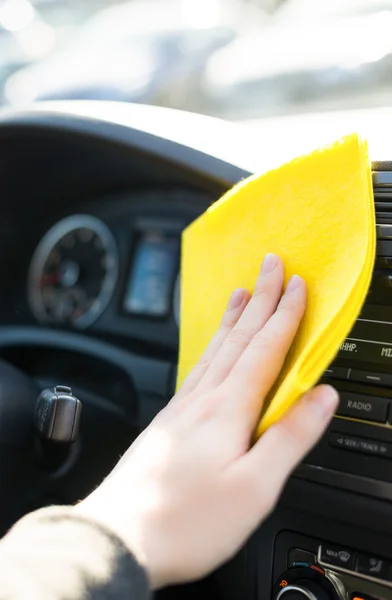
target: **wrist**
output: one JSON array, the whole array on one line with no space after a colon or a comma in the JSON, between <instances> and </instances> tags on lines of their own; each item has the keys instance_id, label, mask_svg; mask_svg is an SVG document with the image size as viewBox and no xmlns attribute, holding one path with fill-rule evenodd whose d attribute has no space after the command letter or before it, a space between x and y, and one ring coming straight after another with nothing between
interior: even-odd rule
<instances>
[{"instance_id":1,"label":"wrist","mask_svg":"<svg viewBox=\"0 0 392 600\"><path fill-rule=\"evenodd\" d=\"M146 555L142 548L142 544L139 541L138 527L134 528L131 535L128 520L125 528L123 520L115 514L111 514L107 507L112 505L109 501L103 503L99 500L90 496L73 507L72 511L75 516L96 524L120 540L123 545L145 571L152 589L156 589L159 585L151 572Z\"/></svg>"}]
</instances>

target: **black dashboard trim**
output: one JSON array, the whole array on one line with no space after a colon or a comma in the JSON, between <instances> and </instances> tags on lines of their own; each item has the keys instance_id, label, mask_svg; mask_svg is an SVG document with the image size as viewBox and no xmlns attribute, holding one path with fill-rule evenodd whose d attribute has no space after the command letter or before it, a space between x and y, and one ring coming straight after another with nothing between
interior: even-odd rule
<instances>
[{"instance_id":1,"label":"black dashboard trim","mask_svg":"<svg viewBox=\"0 0 392 600\"><path fill-rule=\"evenodd\" d=\"M302 463L295 471L294 476L299 478L329 486L334 488L338 487L345 490L385 500L392 501L392 484L381 481L363 477L318 466Z\"/></svg>"},{"instance_id":2,"label":"black dashboard trim","mask_svg":"<svg viewBox=\"0 0 392 600\"><path fill-rule=\"evenodd\" d=\"M250 172L211 155L205 153L188 146L158 136L130 126L126 126L113 122L101 121L91 117L80 116L41 109L40 111L29 110L23 111L3 111L0 115L0 137L11 131L14 135L18 131L25 136L28 130L33 131L41 130L47 132L51 131L91 137L134 148L141 152L154 156L201 176L204 180L208 179L223 189L227 189L243 178L249 176Z\"/></svg>"}]
</instances>

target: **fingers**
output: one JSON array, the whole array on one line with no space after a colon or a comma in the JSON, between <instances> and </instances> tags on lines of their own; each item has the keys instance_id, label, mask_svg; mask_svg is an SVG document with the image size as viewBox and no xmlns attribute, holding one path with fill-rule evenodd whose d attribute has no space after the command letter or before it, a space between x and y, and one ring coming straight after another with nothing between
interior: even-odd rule
<instances>
[{"instance_id":1,"label":"fingers","mask_svg":"<svg viewBox=\"0 0 392 600\"><path fill-rule=\"evenodd\" d=\"M284 270L282 261L275 254L266 254L255 288L252 298L236 324L226 336L204 375L199 381L196 391L202 393L218 385L224 381L239 358L253 338L265 325L274 312L281 297L284 277Z\"/></svg>"},{"instance_id":2,"label":"fingers","mask_svg":"<svg viewBox=\"0 0 392 600\"><path fill-rule=\"evenodd\" d=\"M271 388L280 372L287 354L294 339L304 313L306 304L306 288L304 280L297 276L293 276L290 281L276 311L262 330L255 335L233 368L224 385L228 391L228 398L239 405L250 405L251 411L248 415L255 420L259 417L262 400Z\"/></svg>"},{"instance_id":3,"label":"fingers","mask_svg":"<svg viewBox=\"0 0 392 600\"><path fill-rule=\"evenodd\" d=\"M314 389L307 394L277 423L268 429L251 450L242 458L237 463L242 484L247 481L252 487L256 483L257 490L255 495L259 497L260 507L266 500L270 509L275 504L284 484L294 468L299 464L321 437L328 425L337 407L339 398L336 390L329 386L323 385Z\"/></svg>"},{"instance_id":4,"label":"fingers","mask_svg":"<svg viewBox=\"0 0 392 600\"><path fill-rule=\"evenodd\" d=\"M193 391L208 369L212 361L228 334L236 324L241 316L250 299L250 294L246 289L239 288L234 291L229 300L227 308L221 322L220 328L209 344L207 348L198 363L186 379L176 395L176 399L184 397Z\"/></svg>"}]
</instances>

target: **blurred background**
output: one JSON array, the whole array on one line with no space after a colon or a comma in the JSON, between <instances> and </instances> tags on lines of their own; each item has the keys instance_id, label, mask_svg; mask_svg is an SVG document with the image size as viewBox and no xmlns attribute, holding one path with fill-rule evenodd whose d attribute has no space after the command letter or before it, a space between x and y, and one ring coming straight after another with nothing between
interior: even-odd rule
<instances>
[{"instance_id":1,"label":"blurred background","mask_svg":"<svg viewBox=\"0 0 392 600\"><path fill-rule=\"evenodd\" d=\"M106 99L166 106L239 121L275 116L392 104L392 0L130 0L120 3L107 0L0 0L0 104L20 107L38 100L69 99Z\"/></svg>"}]
</instances>

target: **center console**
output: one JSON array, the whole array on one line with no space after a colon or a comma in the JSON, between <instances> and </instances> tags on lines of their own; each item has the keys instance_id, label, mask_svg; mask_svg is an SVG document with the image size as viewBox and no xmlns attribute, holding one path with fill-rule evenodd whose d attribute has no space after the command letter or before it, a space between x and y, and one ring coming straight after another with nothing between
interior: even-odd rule
<instances>
[{"instance_id":1,"label":"center console","mask_svg":"<svg viewBox=\"0 0 392 600\"><path fill-rule=\"evenodd\" d=\"M309 456L299 470L299 475L332 485L392 500L392 173L376 173L374 175L377 233L377 255L371 287L362 312L349 336L343 343L335 361L325 372L323 380L333 384L340 392L340 404L336 417L323 440Z\"/></svg>"},{"instance_id":2,"label":"center console","mask_svg":"<svg viewBox=\"0 0 392 600\"><path fill-rule=\"evenodd\" d=\"M342 344L336 359L325 372L322 380L335 386L340 392L340 406L325 436L296 472L297 481L295 489L289 485L281 504L265 529L258 534L257 555L260 566L260 558L265 552L267 537L273 537L273 548L271 593L261 597L270 597L274 600L392 600L392 172L374 172L374 183L377 230L377 255L371 287L362 312L349 336Z\"/></svg>"},{"instance_id":3,"label":"center console","mask_svg":"<svg viewBox=\"0 0 392 600\"><path fill-rule=\"evenodd\" d=\"M332 384L339 390L341 400L338 411L323 439L298 468L286 487L275 511L254 535L240 554L222 573L225 600L249 599L260 600L392 600L392 171L382 171L385 163L374 174L374 182L377 230L377 256L371 288L361 314L349 336L343 343L335 360L325 372L322 381Z\"/></svg>"}]
</instances>

